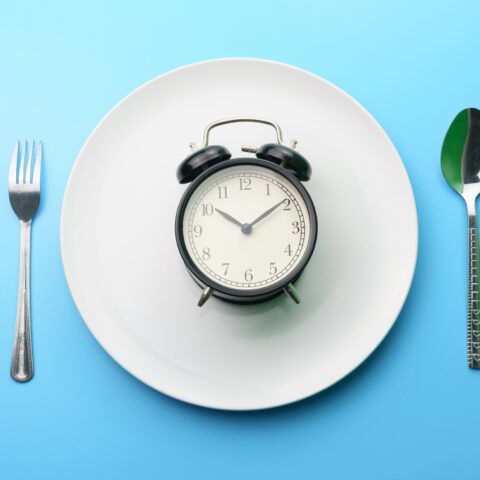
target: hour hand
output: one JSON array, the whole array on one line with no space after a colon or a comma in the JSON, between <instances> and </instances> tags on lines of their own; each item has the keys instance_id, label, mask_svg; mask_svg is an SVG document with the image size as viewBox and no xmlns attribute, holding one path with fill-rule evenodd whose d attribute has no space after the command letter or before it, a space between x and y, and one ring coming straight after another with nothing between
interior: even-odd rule
<instances>
[{"instance_id":1,"label":"hour hand","mask_svg":"<svg viewBox=\"0 0 480 480\"><path fill-rule=\"evenodd\" d=\"M216 211L226 219L235 224L241 227L242 227L242 223L237 220L233 217L227 213L219 209L215 208Z\"/></svg>"}]
</instances>

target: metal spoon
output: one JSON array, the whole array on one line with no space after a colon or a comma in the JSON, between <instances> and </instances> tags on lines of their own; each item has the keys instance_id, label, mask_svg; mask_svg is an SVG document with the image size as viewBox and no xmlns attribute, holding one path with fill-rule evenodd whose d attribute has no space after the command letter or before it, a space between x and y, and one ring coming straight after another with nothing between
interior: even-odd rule
<instances>
[{"instance_id":1,"label":"metal spoon","mask_svg":"<svg viewBox=\"0 0 480 480\"><path fill-rule=\"evenodd\" d=\"M479 265L478 244L478 231L475 202L480 190L480 110L473 108L468 108L460 112L453 121L448 130L443 143L441 155L441 163L443 174L449 185L463 197L466 203L468 216L468 242L469 246L468 293L467 353L468 367L476 369L480 368L480 303L478 272Z\"/></svg>"}]
</instances>

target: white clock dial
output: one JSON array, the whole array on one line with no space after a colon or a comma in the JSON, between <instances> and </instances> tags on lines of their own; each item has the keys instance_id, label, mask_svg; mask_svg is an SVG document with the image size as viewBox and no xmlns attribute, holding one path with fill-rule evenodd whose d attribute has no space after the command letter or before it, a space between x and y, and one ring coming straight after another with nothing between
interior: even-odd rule
<instances>
[{"instance_id":1,"label":"white clock dial","mask_svg":"<svg viewBox=\"0 0 480 480\"><path fill-rule=\"evenodd\" d=\"M220 170L206 178L195 190L188 201L183 218L184 243L191 259L205 276L226 287L242 290L254 290L272 286L286 277L302 260L306 252L311 233L309 212L301 194L292 182L276 171L256 165L239 165Z\"/></svg>"}]
</instances>

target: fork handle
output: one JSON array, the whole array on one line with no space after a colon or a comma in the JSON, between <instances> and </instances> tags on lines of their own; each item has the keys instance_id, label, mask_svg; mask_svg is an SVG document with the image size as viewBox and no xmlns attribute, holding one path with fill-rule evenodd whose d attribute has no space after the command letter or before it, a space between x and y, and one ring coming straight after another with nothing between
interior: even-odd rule
<instances>
[{"instance_id":1,"label":"fork handle","mask_svg":"<svg viewBox=\"0 0 480 480\"><path fill-rule=\"evenodd\" d=\"M469 212L468 221L469 257L469 266L468 273L469 277L468 284L468 314L467 337L467 349L468 367L475 369L480 369L480 319L479 276L478 233L477 219L475 213Z\"/></svg>"},{"instance_id":2,"label":"fork handle","mask_svg":"<svg viewBox=\"0 0 480 480\"><path fill-rule=\"evenodd\" d=\"M11 375L14 380L22 383L30 381L33 376L33 364L30 309L30 251L31 221L27 222L20 220L20 263L18 292L16 321L14 341L11 368Z\"/></svg>"}]
</instances>

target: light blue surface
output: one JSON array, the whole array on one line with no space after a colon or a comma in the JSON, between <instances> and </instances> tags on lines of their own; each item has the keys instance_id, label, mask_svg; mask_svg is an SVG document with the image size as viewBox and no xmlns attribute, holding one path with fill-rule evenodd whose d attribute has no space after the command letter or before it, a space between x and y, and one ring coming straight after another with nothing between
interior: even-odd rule
<instances>
[{"instance_id":1,"label":"light blue surface","mask_svg":"<svg viewBox=\"0 0 480 480\"><path fill-rule=\"evenodd\" d=\"M0 198L0 479L9 479L270 478L387 479L476 479L480 477L480 372L467 370L465 354L466 290L466 215L461 200L443 181L438 158L444 133L456 113L464 107L480 105L479 4L474 1L344 1L224 1L118 2L0 2L0 178L4 179L4 194ZM418 265L413 287L400 319L384 343L362 367L331 389L299 404L271 411L243 414L212 411L176 402L144 386L114 363L95 341L78 315L64 280L59 248L59 218L63 192L72 164L86 137L107 111L134 88L157 75L184 64L224 56L263 57L297 65L333 81L361 102L378 120L395 143L409 172L418 205L420 236ZM16 138L44 139L46 147L42 208L33 228L33 324L36 376L30 384L18 385L8 378L15 312L18 251L18 225L7 200L6 183L10 154Z\"/></svg>"}]
</instances>

